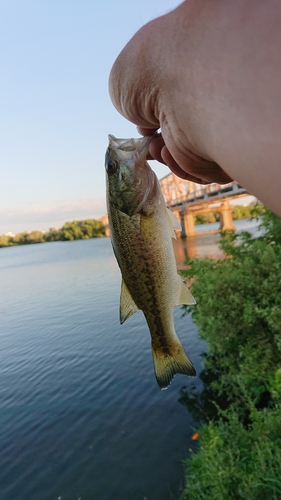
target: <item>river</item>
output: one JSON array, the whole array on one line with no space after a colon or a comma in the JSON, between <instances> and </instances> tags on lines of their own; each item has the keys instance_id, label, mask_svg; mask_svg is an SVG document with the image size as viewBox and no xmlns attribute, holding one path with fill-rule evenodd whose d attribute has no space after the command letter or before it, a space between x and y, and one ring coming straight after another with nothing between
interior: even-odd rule
<instances>
[{"instance_id":1,"label":"river","mask_svg":"<svg viewBox=\"0 0 281 500\"><path fill-rule=\"evenodd\" d=\"M119 311L120 274L113 256L109 238L68 242L59 242L0 249L0 498L4 500L123 500L167 500L178 496L183 479L183 462L194 444L191 438L196 425L186 408L178 402L180 388L200 387L200 379L177 375L167 391L160 391L155 381L148 329L142 313L138 312L121 326L118 319ZM207 346L198 336L190 316L181 318L181 308L175 308L175 323L178 334L198 372L201 368L201 353ZM217 247L217 235L197 236L190 247L196 247L198 255L214 252ZM178 240L175 244L178 263L188 251L186 244Z\"/></svg>"}]
</instances>

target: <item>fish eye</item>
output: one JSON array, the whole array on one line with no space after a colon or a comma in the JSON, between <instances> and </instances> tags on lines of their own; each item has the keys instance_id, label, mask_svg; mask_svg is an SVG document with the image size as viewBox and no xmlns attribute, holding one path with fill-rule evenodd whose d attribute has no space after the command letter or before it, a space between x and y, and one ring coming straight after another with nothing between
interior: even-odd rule
<instances>
[{"instance_id":1,"label":"fish eye","mask_svg":"<svg viewBox=\"0 0 281 500\"><path fill-rule=\"evenodd\" d=\"M117 164L114 160L108 159L107 158L105 165L106 170L108 174L112 174L116 172L117 168Z\"/></svg>"}]
</instances>

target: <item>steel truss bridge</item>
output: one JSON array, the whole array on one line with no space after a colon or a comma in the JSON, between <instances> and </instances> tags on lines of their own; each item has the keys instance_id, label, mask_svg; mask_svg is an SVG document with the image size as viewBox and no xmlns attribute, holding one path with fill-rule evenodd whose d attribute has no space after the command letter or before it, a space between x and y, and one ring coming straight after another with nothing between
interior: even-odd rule
<instances>
[{"instance_id":1,"label":"steel truss bridge","mask_svg":"<svg viewBox=\"0 0 281 500\"><path fill-rule=\"evenodd\" d=\"M232 213L233 206L229 204L229 200L247 195L248 191L234 181L223 185L215 183L204 185L181 179L174 174L170 173L159 181L168 208L174 212L180 221L182 228L181 237L192 236L197 234L194 223L194 215L210 212L220 212L220 229L224 230L231 229L235 229L233 224Z\"/></svg>"}]
</instances>

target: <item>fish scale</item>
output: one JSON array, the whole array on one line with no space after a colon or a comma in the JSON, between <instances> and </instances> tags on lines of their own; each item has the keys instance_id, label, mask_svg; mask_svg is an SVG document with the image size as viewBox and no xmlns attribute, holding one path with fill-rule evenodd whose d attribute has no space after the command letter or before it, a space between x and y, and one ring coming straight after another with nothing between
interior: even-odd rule
<instances>
[{"instance_id":1,"label":"fish scale","mask_svg":"<svg viewBox=\"0 0 281 500\"><path fill-rule=\"evenodd\" d=\"M195 304L195 300L178 274L171 238L175 237L174 228L177 222L174 215L167 209L157 177L146 161L150 138L134 139L118 139L109 135L109 146L106 153L107 189L107 202L111 239L114 252L122 274L122 283L120 301L120 322L122 323L139 309L143 311L150 331L152 350L156 379L161 389L167 388L176 372L194 377L195 371L192 363L180 343L174 327L174 306L181 304Z\"/></svg>"}]
</instances>

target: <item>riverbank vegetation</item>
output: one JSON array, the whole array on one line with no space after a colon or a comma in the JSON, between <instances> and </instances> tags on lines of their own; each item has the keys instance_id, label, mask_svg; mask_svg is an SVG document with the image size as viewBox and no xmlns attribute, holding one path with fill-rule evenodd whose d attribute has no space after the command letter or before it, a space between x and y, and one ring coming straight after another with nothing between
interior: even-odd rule
<instances>
[{"instance_id":1,"label":"riverbank vegetation","mask_svg":"<svg viewBox=\"0 0 281 500\"><path fill-rule=\"evenodd\" d=\"M88 220L66 222L62 228L52 228L47 232L42 232L37 230L29 232L25 232L14 235L9 235L9 234L0 236L0 247L14 246L55 241L65 241L83 239L87 239L105 236L105 229L104 224L100 221L92 219L86 219Z\"/></svg>"},{"instance_id":2,"label":"riverbank vegetation","mask_svg":"<svg viewBox=\"0 0 281 500\"><path fill-rule=\"evenodd\" d=\"M227 257L217 261L206 259L189 261L190 269L185 273L191 282L191 289L197 301L197 307L187 308L199 328L200 336L208 342L208 351L204 356L204 368L200 376L203 382L203 390L198 392L182 390L180 400L194 415L200 426L196 431L196 445L186 463L186 486L180 500L222 500L226 499L269 500L281 500L281 220L265 209L262 225L263 235L255 239L248 233L224 235L221 245Z\"/></svg>"},{"instance_id":3,"label":"riverbank vegetation","mask_svg":"<svg viewBox=\"0 0 281 500\"><path fill-rule=\"evenodd\" d=\"M253 205L235 205L233 209L232 214L233 220L239 220L251 218L252 216ZM220 218L220 213L213 211L196 215L194 218L195 225L199 225L202 224L219 222ZM262 215L264 208L263 204L260 203L255 205L255 211L259 210L260 215Z\"/></svg>"}]
</instances>

